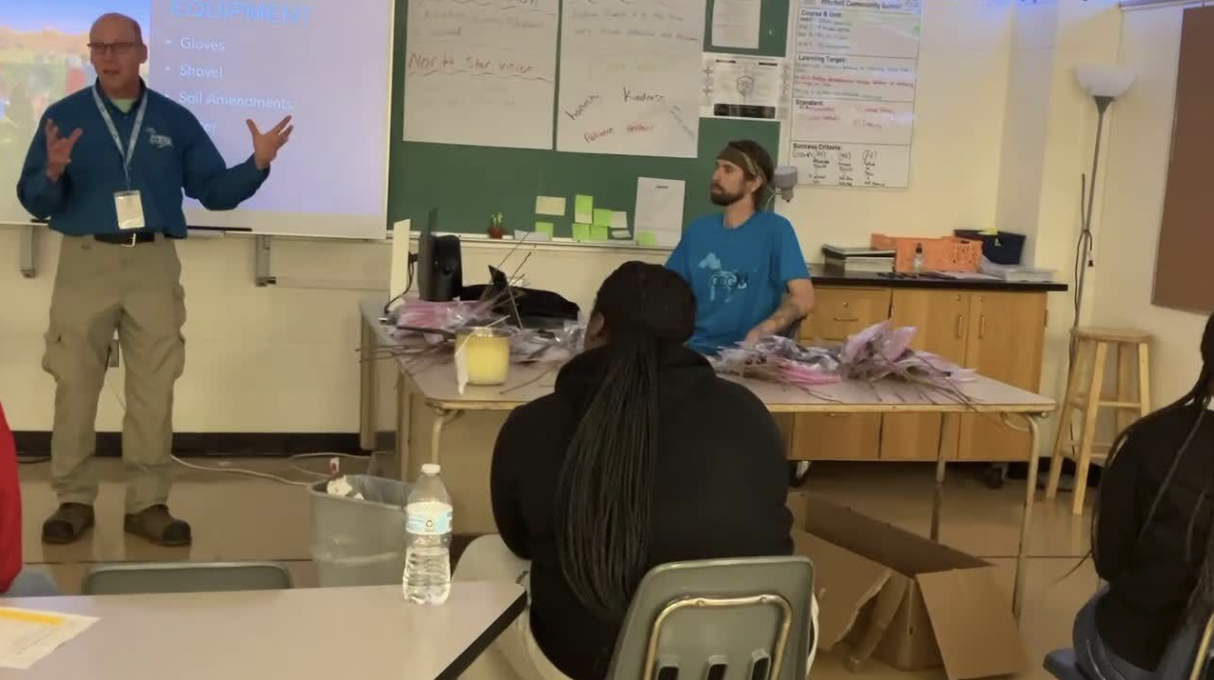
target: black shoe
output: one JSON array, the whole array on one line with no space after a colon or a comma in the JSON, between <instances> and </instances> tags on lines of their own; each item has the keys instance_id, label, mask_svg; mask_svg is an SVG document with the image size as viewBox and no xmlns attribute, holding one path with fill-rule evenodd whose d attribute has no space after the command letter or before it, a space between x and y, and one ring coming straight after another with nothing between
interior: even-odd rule
<instances>
[{"instance_id":1,"label":"black shoe","mask_svg":"<svg viewBox=\"0 0 1214 680\"><path fill-rule=\"evenodd\" d=\"M44 522L42 533L42 539L45 544L62 545L70 544L76 541L89 529L94 526L94 510L92 506L78 503L62 503L53 515Z\"/></svg>"},{"instance_id":2,"label":"black shoe","mask_svg":"<svg viewBox=\"0 0 1214 680\"><path fill-rule=\"evenodd\" d=\"M156 505L134 514L125 515L124 527L126 532L143 537L155 544L165 547L179 547L192 545L191 529L189 524L172 516L166 505Z\"/></svg>"}]
</instances>

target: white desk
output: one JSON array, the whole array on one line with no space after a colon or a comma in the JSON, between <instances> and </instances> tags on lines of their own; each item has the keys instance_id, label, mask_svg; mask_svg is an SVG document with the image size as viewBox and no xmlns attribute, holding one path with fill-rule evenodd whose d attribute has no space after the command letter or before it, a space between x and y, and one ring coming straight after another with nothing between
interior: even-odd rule
<instances>
[{"instance_id":1,"label":"white desk","mask_svg":"<svg viewBox=\"0 0 1214 680\"><path fill-rule=\"evenodd\" d=\"M979 412L1001 420L1010 427L1029 430L1032 440L1017 566L1013 608L1019 616L1023 593L1024 566L1037 478L1039 434L1037 420L1056 410L1056 403L1051 399L981 376L973 381L957 385L972 403L963 403L893 379L874 384L848 381L815 387L812 395L802 390L765 381L733 379L753 391L773 413L942 413L941 433L948 431L948 419ZM411 398L419 398L435 413L428 460L438 463L443 428L466 413L480 411L508 411L552 392L559 366L548 364L512 365L508 383L499 387L468 387L462 396L458 392L450 359L413 361L397 360L396 451L402 470L408 470L409 449L407 433L411 432ZM368 300L361 305L363 366L362 379L363 447L373 449L375 444L376 380L375 362L365 360L377 356L380 349L393 345L388 326L380 322L382 303ZM938 541L944 482L947 462L945 441L942 436L938 450L936 484L934 488L931 538ZM1025 421L1021 428L1012 417Z\"/></svg>"},{"instance_id":2,"label":"white desk","mask_svg":"<svg viewBox=\"0 0 1214 680\"><path fill-rule=\"evenodd\" d=\"M92 627L24 672L7 671L22 680L268 680L331 680L344 678L374 680L429 680L457 678L525 608L524 589L509 583L462 582L453 584L450 600L440 608L406 604L399 586L192 594L0 599L1 605L100 617Z\"/></svg>"}]
</instances>

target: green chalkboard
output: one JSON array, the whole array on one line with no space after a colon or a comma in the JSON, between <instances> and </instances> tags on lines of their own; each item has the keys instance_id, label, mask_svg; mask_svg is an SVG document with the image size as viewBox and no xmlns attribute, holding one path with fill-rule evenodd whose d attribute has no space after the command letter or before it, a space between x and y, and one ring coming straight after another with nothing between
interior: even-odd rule
<instances>
[{"instance_id":1,"label":"green chalkboard","mask_svg":"<svg viewBox=\"0 0 1214 680\"><path fill-rule=\"evenodd\" d=\"M408 0L397 0L394 57L397 67L393 86L388 210L389 224L406 218L419 225L434 206L440 209L440 231L486 234L491 213L504 212L507 232L514 229L531 230L537 219L555 222L556 237L570 237L574 194L594 195L596 207L633 212L638 176L685 180L687 184L683 222L713 210L707 187L717 152L730 140L748 138L758 141L777 157L780 123L726 119L700 119L698 158L667 158L557 152L553 150L496 148L403 141L404 69L400 66L406 59ZM789 0L762 0L760 47L756 51L711 47L712 0L707 0L705 39L706 50L770 56L785 56ZM568 212L564 218L535 217L536 195L567 197Z\"/></svg>"}]
</instances>

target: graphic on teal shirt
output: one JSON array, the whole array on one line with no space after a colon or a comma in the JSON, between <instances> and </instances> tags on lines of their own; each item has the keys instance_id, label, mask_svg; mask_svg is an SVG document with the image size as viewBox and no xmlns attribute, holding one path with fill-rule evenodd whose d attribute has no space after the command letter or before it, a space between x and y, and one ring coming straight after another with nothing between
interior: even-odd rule
<instances>
[{"instance_id":1,"label":"graphic on teal shirt","mask_svg":"<svg viewBox=\"0 0 1214 680\"><path fill-rule=\"evenodd\" d=\"M721 262L715 254L711 252L698 264L699 268L708 270L712 272L709 279L710 287L710 301L715 303L718 289L724 292L724 302L730 302L735 292L747 289L749 285L749 272L731 271L723 269Z\"/></svg>"}]
</instances>

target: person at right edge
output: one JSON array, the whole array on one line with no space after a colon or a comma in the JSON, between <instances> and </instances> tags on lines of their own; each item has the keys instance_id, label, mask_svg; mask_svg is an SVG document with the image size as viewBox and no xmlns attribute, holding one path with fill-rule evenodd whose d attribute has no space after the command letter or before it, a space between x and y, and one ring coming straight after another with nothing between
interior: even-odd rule
<instances>
[{"instance_id":1,"label":"person at right edge","mask_svg":"<svg viewBox=\"0 0 1214 680\"><path fill-rule=\"evenodd\" d=\"M695 332L688 345L702 353L713 355L742 341L751 342L766 336L787 334L814 309L814 293L809 270L792 224L785 218L767 209L773 193L774 167L770 156L761 145L751 140L732 141L719 153L711 180L710 201L723 208L722 213L704 216L689 224L665 266L681 275L694 290L697 304Z\"/></svg>"},{"instance_id":2,"label":"person at right edge","mask_svg":"<svg viewBox=\"0 0 1214 680\"><path fill-rule=\"evenodd\" d=\"M1092 680L1146 680L1150 678L1188 677L1197 639L1214 609L1214 425L1210 402L1214 389L1214 315L1208 320L1201 343L1202 369L1194 387L1180 400L1137 421L1118 436L1103 476L1093 528L1093 554L1097 573L1107 584L1079 611L1073 628L1077 663Z\"/></svg>"},{"instance_id":3,"label":"person at right edge","mask_svg":"<svg viewBox=\"0 0 1214 680\"><path fill-rule=\"evenodd\" d=\"M254 194L269 175L270 165L290 137L289 117L264 134L249 120L254 152L246 161L229 169L197 118L179 104L147 87L139 74L149 55L138 23L126 15L106 14L93 23L88 44L97 82L49 107L30 146L16 190L21 204L36 218L49 218L50 228L63 234L42 367L57 380L51 452L52 481L61 505L43 525L42 541L53 544L74 543L93 525L98 482L92 463L96 445L95 422L112 340L117 332L126 366L122 451L127 473L124 530L163 546L185 546L193 541L189 524L172 516L167 506L171 480L173 386L184 370L185 346L181 330L186 318L180 263L174 242L187 236L182 191L210 210L231 210Z\"/></svg>"}]
</instances>

